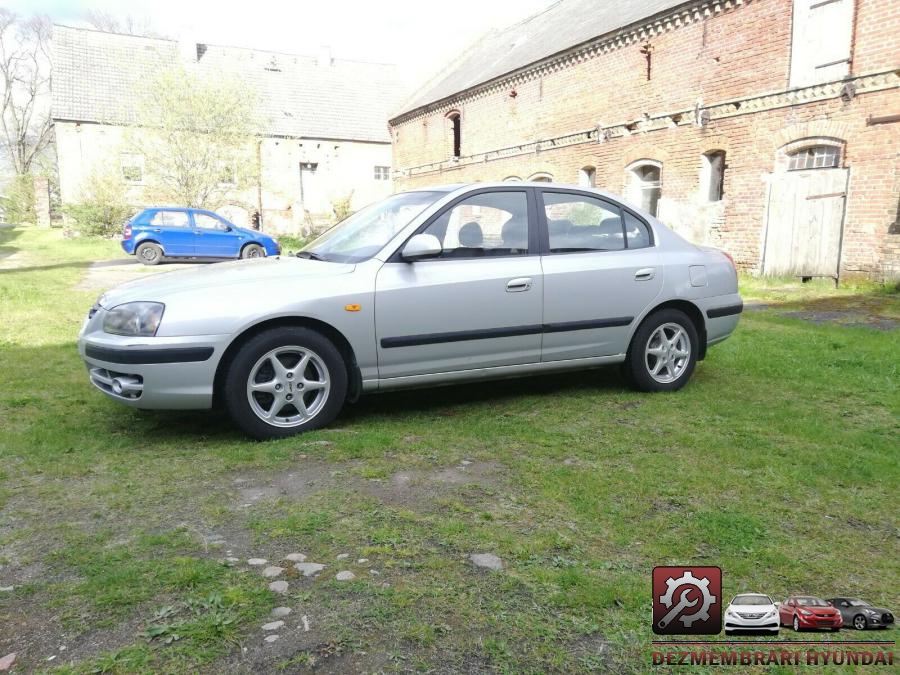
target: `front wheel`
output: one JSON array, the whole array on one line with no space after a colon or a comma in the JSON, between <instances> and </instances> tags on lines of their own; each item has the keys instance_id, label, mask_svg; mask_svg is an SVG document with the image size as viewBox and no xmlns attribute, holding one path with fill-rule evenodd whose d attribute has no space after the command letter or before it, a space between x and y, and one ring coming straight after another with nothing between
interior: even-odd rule
<instances>
[{"instance_id":1,"label":"front wheel","mask_svg":"<svg viewBox=\"0 0 900 675\"><path fill-rule=\"evenodd\" d=\"M865 630L867 627L867 621L865 617L861 615L856 615L853 620L853 625L855 629L860 630Z\"/></svg>"},{"instance_id":2,"label":"front wheel","mask_svg":"<svg viewBox=\"0 0 900 675\"><path fill-rule=\"evenodd\" d=\"M247 244L241 251L241 258L248 259L264 257L265 253L264 249L260 246L256 244Z\"/></svg>"},{"instance_id":3,"label":"front wheel","mask_svg":"<svg viewBox=\"0 0 900 675\"><path fill-rule=\"evenodd\" d=\"M250 339L238 352L228 367L223 390L225 406L234 422L245 432L260 440L282 438L324 426L333 420L341 410L346 396L348 381L347 369L341 354L331 341L316 331L299 327L284 327L268 330Z\"/></svg>"},{"instance_id":4,"label":"front wheel","mask_svg":"<svg viewBox=\"0 0 900 675\"><path fill-rule=\"evenodd\" d=\"M690 378L695 367L699 345L697 330L692 320L682 311L675 309L663 309L648 316L635 333L628 350L625 366L629 380L637 390L650 392L675 391L684 386Z\"/></svg>"},{"instance_id":5,"label":"front wheel","mask_svg":"<svg viewBox=\"0 0 900 675\"><path fill-rule=\"evenodd\" d=\"M796 632L800 632L800 626L798 617L795 615L793 619L793 630Z\"/></svg>"}]
</instances>

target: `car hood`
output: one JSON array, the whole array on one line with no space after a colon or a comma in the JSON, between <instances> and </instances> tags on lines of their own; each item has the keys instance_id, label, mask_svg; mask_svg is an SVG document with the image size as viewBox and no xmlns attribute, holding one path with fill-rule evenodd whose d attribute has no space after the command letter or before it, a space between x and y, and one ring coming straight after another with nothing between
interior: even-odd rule
<instances>
[{"instance_id":1,"label":"car hood","mask_svg":"<svg viewBox=\"0 0 900 675\"><path fill-rule=\"evenodd\" d=\"M736 605L732 604L728 608L734 612L747 613L758 613L765 614L776 609L775 605Z\"/></svg>"},{"instance_id":2,"label":"car hood","mask_svg":"<svg viewBox=\"0 0 900 675\"><path fill-rule=\"evenodd\" d=\"M352 272L356 265L297 258L292 256L271 257L210 264L199 264L188 269L153 274L118 286L104 293L100 299L100 305L107 309L126 302L137 301L157 301L164 302L175 296L191 293L201 292L205 294L227 292L229 288L236 285L245 286L281 279L295 281L302 278L327 278Z\"/></svg>"},{"instance_id":3,"label":"car hood","mask_svg":"<svg viewBox=\"0 0 900 675\"><path fill-rule=\"evenodd\" d=\"M832 607L800 606L797 610L804 610L809 611L818 616L831 616L839 611L836 608Z\"/></svg>"}]
</instances>

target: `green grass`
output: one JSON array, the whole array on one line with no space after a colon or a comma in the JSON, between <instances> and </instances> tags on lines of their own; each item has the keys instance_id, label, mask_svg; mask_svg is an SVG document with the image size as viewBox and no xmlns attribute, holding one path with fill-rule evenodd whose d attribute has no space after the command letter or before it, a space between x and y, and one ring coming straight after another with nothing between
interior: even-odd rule
<instances>
[{"instance_id":1,"label":"green grass","mask_svg":"<svg viewBox=\"0 0 900 675\"><path fill-rule=\"evenodd\" d=\"M325 666L336 672L430 670L525 672L647 671L650 665L649 584L654 565L695 563L723 567L726 597L744 591L852 594L900 609L896 497L900 331L797 319L795 311L843 311L893 321L900 315L897 290L864 284L837 289L782 280L743 280L745 297L766 302L766 309L746 312L734 337L711 350L687 388L675 395L649 396L628 391L615 370L385 395L351 405L330 429L283 441L256 444L240 436L219 413L143 413L118 406L91 389L73 339L96 293L73 290L92 260L118 256L114 242L62 239L57 231L20 228L0 232L0 586L14 584L15 591L0 593L0 627L0 655L16 650L25 671L57 667L64 672L299 671ZM257 570L222 563L227 551L276 561L295 550L329 566L317 579L292 579L288 597L272 595ZM307 614L312 627L266 647L259 627L277 603L293 606L290 627ZM466 558L472 552L494 552L505 560L503 573L476 573ZM239 489L277 484L284 492L248 501ZM358 579L342 584L332 578L337 569L352 569Z\"/></svg>"}]
</instances>

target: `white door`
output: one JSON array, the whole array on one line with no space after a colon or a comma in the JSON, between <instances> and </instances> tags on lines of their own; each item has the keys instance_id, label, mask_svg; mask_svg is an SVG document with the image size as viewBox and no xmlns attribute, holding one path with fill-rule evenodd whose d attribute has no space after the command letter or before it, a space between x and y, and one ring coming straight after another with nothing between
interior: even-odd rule
<instances>
[{"instance_id":1,"label":"white door","mask_svg":"<svg viewBox=\"0 0 900 675\"><path fill-rule=\"evenodd\" d=\"M838 270L843 220L849 169L813 169L773 174L770 190L763 264L763 274L773 276L838 276Z\"/></svg>"}]
</instances>

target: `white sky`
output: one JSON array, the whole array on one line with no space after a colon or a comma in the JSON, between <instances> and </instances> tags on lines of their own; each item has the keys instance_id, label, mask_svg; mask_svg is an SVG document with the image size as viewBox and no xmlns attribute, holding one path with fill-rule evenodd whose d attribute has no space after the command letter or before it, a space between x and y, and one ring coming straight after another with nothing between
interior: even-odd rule
<instances>
[{"instance_id":1,"label":"white sky","mask_svg":"<svg viewBox=\"0 0 900 675\"><path fill-rule=\"evenodd\" d=\"M21 14L46 13L57 23L80 26L84 15L90 8L149 22L155 31L172 38L187 36L199 42L240 46L302 54L316 55L321 45L329 45L335 58L366 60L398 64L410 86L420 84L486 31L512 24L549 6L554 0L388 0L379 2L375 0L253 0L231 3L208 0L97 0L82 2L75 0L6 0L3 5Z\"/></svg>"}]
</instances>

